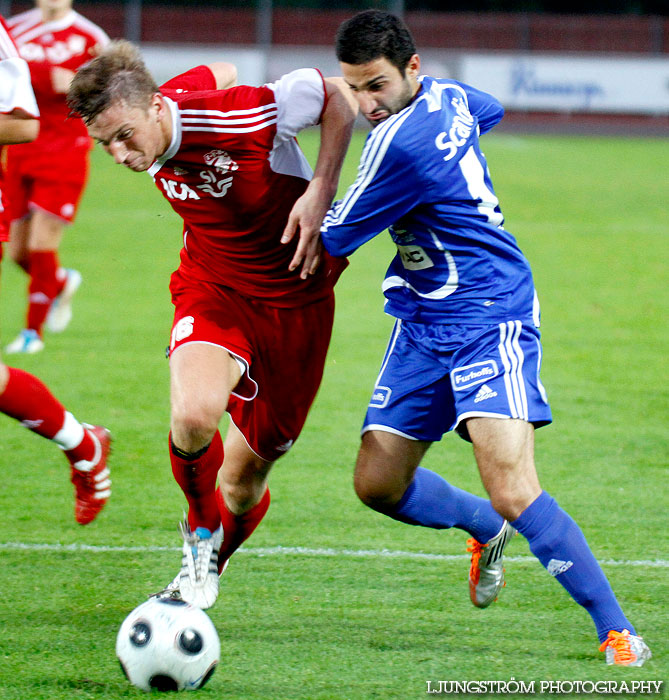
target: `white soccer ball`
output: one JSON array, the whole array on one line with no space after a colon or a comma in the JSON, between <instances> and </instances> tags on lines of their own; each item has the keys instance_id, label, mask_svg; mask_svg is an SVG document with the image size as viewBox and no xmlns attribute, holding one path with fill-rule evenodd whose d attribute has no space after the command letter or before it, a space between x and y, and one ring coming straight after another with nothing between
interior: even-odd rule
<instances>
[{"instance_id":1,"label":"white soccer ball","mask_svg":"<svg viewBox=\"0 0 669 700\"><path fill-rule=\"evenodd\" d=\"M212 622L204 611L180 600L152 598L132 611L123 622L118 633L116 643L116 653L124 672L130 683L145 691L158 690L163 691L194 690L203 686L212 675L220 659L220 644L218 635Z\"/></svg>"}]
</instances>

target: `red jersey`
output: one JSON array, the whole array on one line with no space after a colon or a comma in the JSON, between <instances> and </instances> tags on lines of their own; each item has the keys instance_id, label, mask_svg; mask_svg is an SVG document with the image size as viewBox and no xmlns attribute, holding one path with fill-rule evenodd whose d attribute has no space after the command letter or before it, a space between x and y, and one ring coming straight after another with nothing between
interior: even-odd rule
<instances>
[{"instance_id":1,"label":"red jersey","mask_svg":"<svg viewBox=\"0 0 669 700\"><path fill-rule=\"evenodd\" d=\"M21 55L30 65L32 83L41 113L39 136L35 141L22 147L29 148L41 153L45 151L65 151L73 147L86 146L91 143L82 120L74 117L68 118L69 110L66 103L66 95L54 92L51 80L51 68L59 67L75 71L94 56L97 47L105 46L110 40L103 30L73 10L57 21L43 22L41 10L36 8L15 16L6 22Z\"/></svg>"},{"instance_id":2,"label":"red jersey","mask_svg":"<svg viewBox=\"0 0 669 700\"><path fill-rule=\"evenodd\" d=\"M275 306L288 307L301 306L329 295L336 277L326 263L308 280L300 280L299 269L290 273L288 267L297 246L297 238L287 245L280 244L280 239L293 204L304 192L313 173L295 138L300 129L319 123L326 100L325 84L321 75L316 69L304 69L292 72L274 83L260 87L241 86L216 91L214 76L208 68L201 66L167 82L162 88L172 121L172 140L167 150L148 170L155 183L184 222L184 242L178 274L189 279L217 283Z\"/></svg>"}]
</instances>

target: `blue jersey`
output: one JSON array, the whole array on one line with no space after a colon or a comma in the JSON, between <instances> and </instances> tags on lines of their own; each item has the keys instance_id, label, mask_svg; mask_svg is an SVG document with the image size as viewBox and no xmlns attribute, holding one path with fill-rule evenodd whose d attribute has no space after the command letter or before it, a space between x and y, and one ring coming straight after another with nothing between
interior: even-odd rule
<instances>
[{"instance_id":1,"label":"blue jersey","mask_svg":"<svg viewBox=\"0 0 669 700\"><path fill-rule=\"evenodd\" d=\"M479 135L493 128L503 117L503 108L494 97L459 82L422 76L416 98L406 107L374 128L367 137L356 179L343 198L328 213L321 229L324 246L333 256L346 256L387 228L398 249L383 282L387 313L398 318L419 323L495 324L511 319L538 324L538 309L530 267L512 235L503 226L504 220L479 143Z\"/></svg>"}]
</instances>

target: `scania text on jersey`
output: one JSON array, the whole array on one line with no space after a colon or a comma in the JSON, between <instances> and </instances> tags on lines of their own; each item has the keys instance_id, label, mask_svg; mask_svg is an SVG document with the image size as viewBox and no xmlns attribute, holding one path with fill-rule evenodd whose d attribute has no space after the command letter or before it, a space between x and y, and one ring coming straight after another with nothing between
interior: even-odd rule
<instances>
[{"instance_id":1,"label":"scania text on jersey","mask_svg":"<svg viewBox=\"0 0 669 700\"><path fill-rule=\"evenodd\" d=\"M443 158L446 161L451 160L455 155L458 148L462 146L467 142L471 135L474 123L474 118L471 114L464 100L460 97L454 97L450 103L456 108L456 115L448 132L442 132L435 138L435 144L439 150L443 150L447 151Z\"/></svg>"}]
</instances>

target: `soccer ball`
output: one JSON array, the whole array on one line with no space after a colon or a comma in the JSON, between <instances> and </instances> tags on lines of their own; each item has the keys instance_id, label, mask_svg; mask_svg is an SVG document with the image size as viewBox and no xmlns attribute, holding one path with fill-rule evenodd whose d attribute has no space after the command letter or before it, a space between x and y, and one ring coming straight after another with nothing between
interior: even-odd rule
<instances>
[{"instance_id":1,"label":"soccer ball","mask_svg":"<svg viewBox=\"0 0 669 700\"><path fill-rule=\"evenodd\" d=\"M212 675L220 659L220 641L214 625L204 611L180 600L153 598L140 605L127 616L119 630L116 642L116 653L124 672L130 683L145 691L157 690L161 691L194 690L203 686Z\"/></svg>"}]
</instances>

